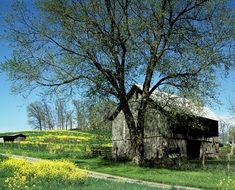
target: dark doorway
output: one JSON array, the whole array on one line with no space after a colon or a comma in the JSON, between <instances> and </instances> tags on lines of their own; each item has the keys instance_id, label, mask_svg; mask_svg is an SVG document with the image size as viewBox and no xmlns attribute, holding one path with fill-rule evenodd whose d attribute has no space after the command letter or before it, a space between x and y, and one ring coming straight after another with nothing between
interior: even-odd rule
<instances>
[{"instance_id":1,"label":"dark doorway","mask_svg":"<svg viewBox=\"0 0 235 190\"><path fill-rule=\"evenodd\" d=\"M188 140L187 143L187 157L191 159L194 159L199 158L200 154L200 149L201 143L200 141L192 140Z\"/></svg>"}]
</instances>

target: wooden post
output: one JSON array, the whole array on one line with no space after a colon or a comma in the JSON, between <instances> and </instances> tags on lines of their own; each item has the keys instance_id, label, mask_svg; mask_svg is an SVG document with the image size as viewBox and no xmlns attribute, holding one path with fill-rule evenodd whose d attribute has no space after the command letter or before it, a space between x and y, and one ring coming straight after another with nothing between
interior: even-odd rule
<instances>
[{"instance_id":1,"label":"wooden post","mask_svg":"<svg viewBox=\"0 0 235 190\"><path fill-rule=\"evenodd\" d=\"M202 137L202 163L203 169L205 166L205 139L203 135Z\"/></svg>"},{"instance_id":2,"label":"wooden post","mask_svg":"<svg viewBox=\"0 0 235 190\"><path fill-rule=\"evenodd\" d=\"M205 166L205 149L204 140L202 143L202 165L204 169Z\"/></svg>"},{"instance_id":3,"label":"wooden post","mask_svg":"<svg viewBox=\"0 0 235 190\"><path fill-rule=\"evenodd\" d=\"M227 154L227 167L229 173L230 170L230 154Z\"/></svg>"},{"instance_id":4,"label":"wooden post","mask_svg":"<svg viewBox=\"0 0 235 190\"><path fill-rule=\"evenodd\" d=\"M118 147L116 147L115 150L115 162L117 162L118 154Z\"/></svg>"}]
</instances>

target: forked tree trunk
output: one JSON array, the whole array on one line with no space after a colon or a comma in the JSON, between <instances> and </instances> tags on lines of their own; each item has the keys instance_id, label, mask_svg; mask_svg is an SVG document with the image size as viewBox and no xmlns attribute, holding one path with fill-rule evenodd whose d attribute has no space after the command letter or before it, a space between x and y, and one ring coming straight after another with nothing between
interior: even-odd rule
<instances>
[{"instance_id":1,"label":"forked tree trunk","mask_svg":"<svg viewBox=\"0 0 235 190\"><path fill-rule=\"evenodd\" d=\"M133 162L140 166L142 166L144 163L144 117L137 117L142 119L137 119L137 121L136 123L134 117L129 108L130 107L124 107L123 110L125 117L126 122L129 130L130 138L131 145L129 154L132 159Z\"/></svg>"}]
</instances>

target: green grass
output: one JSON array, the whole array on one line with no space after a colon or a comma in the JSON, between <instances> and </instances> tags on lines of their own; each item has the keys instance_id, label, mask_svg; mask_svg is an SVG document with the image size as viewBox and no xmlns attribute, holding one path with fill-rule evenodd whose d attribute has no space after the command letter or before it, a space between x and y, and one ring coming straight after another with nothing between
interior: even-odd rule
<instances>
[{"instance_id":1,"label":"green grass","mask_svg":"<svg viewBox=\"0 0 235 190\"><path fill-rule=\"evenodd\" d=\"M153 187L149 187L141 185L127 183L115 182L109 180L105 180L90 178L88 178L88 179L83 187L79 188L79 190L161 190Z\"/></svg>"},{"instance_id":2,"label":"green grass","mask_svg":"<svg viewBox=\"0 0 235 190\"><path fill-rule=\"evenodd\" d=\"M128 162L124 163L115 163L101 159L89 159L85 160L81 160L76 163L81 167L87 168L94 171L101 172L109 174L121 176L148 181L164 183L174 185L190 186L195 187L199 187L207 189L216 189L218 184L220 180L228 176L235 180L235 168L233 164L230 172L227 173L226 166L222 165L210 165L209 163L205 169L201 168L199 164L186 164L180 168L176 169L156 168L148 168L138 167Z\"/></svg>"},{"instance_id":3,"label":"green grass","mask_svg":"<svg viewBox=\"0 0 235 190\"><path fill-rule=\"evenodd\" d=\"M58 159L62 158L62 159L66 158L75 159L87 158L91 157L91 147L98 146L111 146L111 138L107 134L99 135L91 132L71 131L64 131L55 130L51 131L26 131L20 132L27 136L26 141L18 142L0 143L0 152L3 153L17 154L26 156L30 156L43 158L48 159Z\"/></svg>"},{"instance_id":4,"label":"green grass","mask_svg":"<svg viewBox=\"0 0 235 190\"><path fill-rule=\"evenodd\" d=\"M27 131L22 133L28 136L26 142L15 143L0 144L0 153L9 153L49 159L67 159L76 162L80 166L94 171L121 176L149 181L164 183L173 185L177 185L199 187L206 189L216 189L220 180L229 176L235 181L235 156L231 157L231 168L229 172L227 170L227 163L226 156L229 151L229 147L223 147L221 150L221 155L219 159L206 160L206 167L202 168L200 161L183 162L182 167L168 168L142 168L134 165L128 162L123 163L115 162L111 160L107 160L100 158L91 158L91 146L111 146L110 136L101 136L91 132L71 131Z\"/></svg>"},{"instance_id":5,"label":"green grass","mask_svg":"<svg viewBox=\"0 0 235 190\"><path fill-rule=\"evenodd\" d=\"M81 186L74 188L69 187L63 188L55 188L58 190L97 190L136 190L160 190L160 189L152 187L149 187L141 185L126 183L119 182L115 182L108 180L96 179L92 178L88 178L85 182L85 184ZM3 177L0 172L0 189L3 190L9 190L4 187L4 180L7 179ZM43 189L43 187L38 187L38 189Z\"/></svg>"}]
</instances>

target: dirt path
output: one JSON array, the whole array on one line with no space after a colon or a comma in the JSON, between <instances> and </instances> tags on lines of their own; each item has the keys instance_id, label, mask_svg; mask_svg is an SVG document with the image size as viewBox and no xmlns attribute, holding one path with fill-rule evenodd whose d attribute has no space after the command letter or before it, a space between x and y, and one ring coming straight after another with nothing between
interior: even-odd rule
<instances>
[{"instance_id":1,"label":"dirt path","mask_svg":"<svg viewBox=\"0 0 235 190\"><path fill-rule=\"evenodd\" d=\"M169 189L186 190L203 190L198 188L189 187L174 185L169 185L160 183L152 182L141 180L133 179L125 177L116 176L108 174L100 173L101 172L88 171L89 178L90 177L100 179L110 180L113 181L125 183L130 183L143 185L153 187L164 189ZM5 154L0 154L7 157L11 157L19 159L24 158L31 162L34 162L39 160L43 160L44 159L29 157L21 156L17 155Z\"/></svg>"},{"instance_id":2,"label":"dirt path","mask_svg":"<svg viewBox=\"0 0 235 190\"><path fill-rule=\"evenodd\" d=\"M138 184L148 186L164 189L169 189L186 190L202 190L202 189L190 187L187 187L175 185L169 185L155 182L151 182L142 180L133 179L125 177L116 176L108 174L101 173L92 171L88 171L89 176L92 177L96 178L101 179L111 180L119 182L130 183Z\"/></svg>"}]
</instances>

